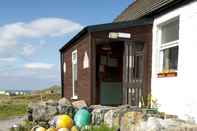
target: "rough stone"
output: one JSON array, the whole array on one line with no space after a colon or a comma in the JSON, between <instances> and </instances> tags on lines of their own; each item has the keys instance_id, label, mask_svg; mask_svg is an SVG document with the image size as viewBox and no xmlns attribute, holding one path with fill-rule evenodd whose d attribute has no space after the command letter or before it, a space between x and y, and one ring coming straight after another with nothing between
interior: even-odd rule
<instances>
[{"instance_id":1,"label":"rough stone","mask_svg":"<svg viewBox=\"0 0 197 131\"><path fill-rule=\"evenodd\" d=\"M47 106L46 109L46 114L49 119L50 120L53 116L57 115L58 111L57 108L57 106Z\"/></svg>"},{"instance_id":2,"label":"rough stone","mask_svg":"<svg viewBox=\"0 0 197 131\"><path fill-rule=\"evenodd\" d=\"M72 106L71 102L67 99L65 98L63 98L58 101L58 105L63 106Z\"/></svg>"},{"instance_id":3,"label":"rough stone","mask_svg":"<svg viewBox=\"0 0 197 131\"><path fill-rule=\"evenodd\" d=\"M132 107L128 105L123 105L116 108L113 108L107 112L105 113L104 118L104 123L108 125L110 127L120 127L120 117Z\"/></svg>"},{"instance_id":4,"label":"rough stone","mask_svg":"<svg viewBox=\"0 0 197 131\"><path fill-rule=\"evenodd\" d=\"M147 122L146 125L145 129L148 129L148 131L158 131L162 130L162 126L160 122L163 120L159 118L150 117Z\"/></svg>"},{"instance_id":5,"label":"rough stone","mask_svg":"<svg viewBox=\"0 0 197 131\"><path fill-rule=\"evenodd\" d=\"M130 111L126 112L121 118L120 129L122 131L131 131L135 130L136 125L140 124L141 121L143 121L142 113L141 112Z\"/></svg>"},{"instance_id":6,"label":"rough stone","mask_svg":"<svg viewBox=\"0 0 197 131\"><path fill-rule=\"evenodd\" d=\"M78 100L80 101L76 101L72 102L73 107L80 109L80 108L87 107L87 105L85 101L83 100Z\"/></svg>"},{"instance_id":7,"label":"rough stone","mask_svg":"<svg viewBox=\"0 0 197 131\"><path fill-rule=\"evenodd\" d=\"M92 112L92 124L98 125L104 122L104 117L105 113L109 111L109 110L116 109L114 107L102 106L95 106L90 108L94 108Z\"/></svg>"},{"instance_id":8,"label":"rough stone","mask_svg":"<svg viewBox=\"0 0 197 131\"><path fill-rule=\"evenodd\" d=\"M58 102L53 100L49 100L45 103L48 105L53 106L58 106Z\"/></svg>"},{"instance_id":9,"label":"rough stone","mask_svg":"<svg viewBox=\"0 0 197 131\"><path fill-rule=\"evenodd\" d=\"M50 105L44 102L39 102L41 103L33 104L29 105L29 110L31 109L32 111L31 115L32 114L33 121L49 121L52 117L58 113L57 106L52 106L53 104L51 105L50 103Z\"/></svg>"}]
</instances>

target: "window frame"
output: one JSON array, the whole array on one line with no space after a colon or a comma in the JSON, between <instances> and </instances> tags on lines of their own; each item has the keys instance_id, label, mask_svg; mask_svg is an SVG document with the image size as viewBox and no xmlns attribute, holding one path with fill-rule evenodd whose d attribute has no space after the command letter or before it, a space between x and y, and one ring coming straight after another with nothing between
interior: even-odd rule
<instances>
[{"instance_id":1,"label":"window frame","mask_svg":"<svg viewBox=\"0 0 197 131\"><path fill-rule=\"evenodd\" d=\"M76 87L75 82L75 80L76 82L78 78L78 63L77 65L78 61L77 63L78 58L77 60L78 54L77 53L77 49L73 51L72 52L72 95L71 99L76 100L74 99L78 99L78 97L75 93L76 89L74 88ZM77 76L74 76L75 72L74 70L74 66L76 63L76 74ZM75 58L74 60L74 55L76 55ZM76 78L76 80L74 79Z\"/></svg>"},{"instance_id":2,"label":"window frame","mask_svg":"<svg viewBox=\"0 0 197 131\"><path fill-rule=\"evenodd\" d=\"M174 71L170 70L172 69L166 70L163 69L164 51L165 49L169 49L177 46L179 47L179 42L180 44L179 40L180 40L179 36L177 40L176 40L165 43L162 43L162 27L167 24L171 23L171 22L179 20L178 21L179 27L178 34L180 30L180 20L179 16L177 16L175 17L170 19L163 22L157 26L157 30L158 28L157 33L159 46L158 50L159 48L158 52L159 50L159 71L157 75L159 76L157 77L173 77L177 76L178 66L178 62L177 65L177 70L172 70Z\"/></svg>"}]
</instances>

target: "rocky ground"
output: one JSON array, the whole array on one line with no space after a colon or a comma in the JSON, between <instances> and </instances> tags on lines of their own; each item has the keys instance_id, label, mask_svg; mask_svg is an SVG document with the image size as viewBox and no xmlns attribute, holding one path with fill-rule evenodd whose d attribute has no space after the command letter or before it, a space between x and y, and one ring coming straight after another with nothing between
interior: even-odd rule
<instances>
[{"instance_id":1,"label":"rocky ground","mask_svg":"<svg viewBox=\"0 0 197 131\"><path fill-rule=\"evenodd\" d=\"M12 117L8 119L0 120L0 131L9 131L10 127L15 124L19 124L24 118L25 117L18 116L16 117Z\"/></svg>"},{"instance_id":2,"label":"rocky ground","mask_svg":"<svg viewBox=\"0 0 197 131\"><path fill-rule=\"evenodd\" d=\"M81 109L81 106L88 111L91 115L91 121L90 125L100 125L103 123L110 127L116 127L115 131L116 130L127 131L180 131L197 130L197 126L196 124L181 120L176 116L163 113L160 112L156 109L145 108L141 108L133 107L129 105L124 105L117 107L106 106L96 105L87 106L86 101L79 101L71 103L68 99L63 98L58 101L54 101L50 100L45 102L37 103L30 103L28 107L28 117L30 121L36 122L36 124L46 128L55 127L54 119L56 115L63 114L68 114L72 119L74 115L75 117L75 112ZM0 125L10 125L19 120L14 120L12 121L8 121L8 123L4 122L5 123L0 123Z\"/></svg>"}]
</instances>

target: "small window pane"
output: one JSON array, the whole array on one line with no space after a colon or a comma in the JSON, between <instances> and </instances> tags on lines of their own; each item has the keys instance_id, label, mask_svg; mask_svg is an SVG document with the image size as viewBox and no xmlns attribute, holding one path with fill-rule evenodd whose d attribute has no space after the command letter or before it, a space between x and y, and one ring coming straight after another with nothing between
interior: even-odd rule
<instances>
[{"instance_id":1,"label":"small window pane","mask_svg":"<svg viewBox=\"0 0 197 131\"><path fill-rule=\"evenodd\" d=\"M167 24L166 24L161 27L162 34L161 38L162 37L161 39L162 43L163 44L174 41L179 39L179 20L176 20L171 22Z\"/></svg>"},{"instance_id":2,"label":"small window pane","mask_svg":"<svg viewBox=\"0 0 197 131\"><path fill-rule=\"evenodd\" d=\"M73 78L75 82L77 79L77 64L73 64L73 76L74 74Z\"/></svg>"},{"instance_id":3,"label":"small window pane","mask_svg":"<svg viewBox=\"0 0 197 131\"><path fill-rule=\"evenodd\" d=\"M77 53L76 52L72 54L72 60L75 61L76 61L77 57Z\"/></svg>"},{"instance_id":4,"label":"small window pane","mask_svg":"<svg viewBox=\"0 0 197 131\"><path fill-rule=\"evenodd\" d=\"M177 46L163 50L163 71L175 71L177 70L178 60L178 46Z\"/></svg>"}]
</instances>

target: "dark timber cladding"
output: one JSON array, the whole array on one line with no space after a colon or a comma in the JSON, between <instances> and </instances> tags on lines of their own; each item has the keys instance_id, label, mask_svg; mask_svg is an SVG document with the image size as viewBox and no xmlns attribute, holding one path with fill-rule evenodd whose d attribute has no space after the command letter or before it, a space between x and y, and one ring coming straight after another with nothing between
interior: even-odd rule
<instances>
[{"instance_id":1,"label":"dark timber cladding","mask_svg":"<svg viewBox=\"0 0 197 131\"><path fill-rule=\"evenodd\" d=\"M142 19L138 20L123 22L112 23L90 26L85 28L74 37L66 44L60 49L61 57L61 76L62 92L62 96L66 97L70 99L72 96L72 51L77 50L78 68L77 66L78 72L76 93L79 97L79 99L84 99L90 104L100 104L96 102L96 94L97 96L96 87L96 68L98 68L96 65L96 44L98 39L106 40L110 38L108 38L109 32L123 32L131 34L131 41L144 41L144 76L143 74L144 84L143 93L146 97L150 93L151 63L151 57L152 35L152 27L153 19ZM88 69L83 69L83 60L85 51L87 53L90 61L90 65ZM66 74L63 70L63 64L66 63Z\"/></svg>"}]
</instances>

